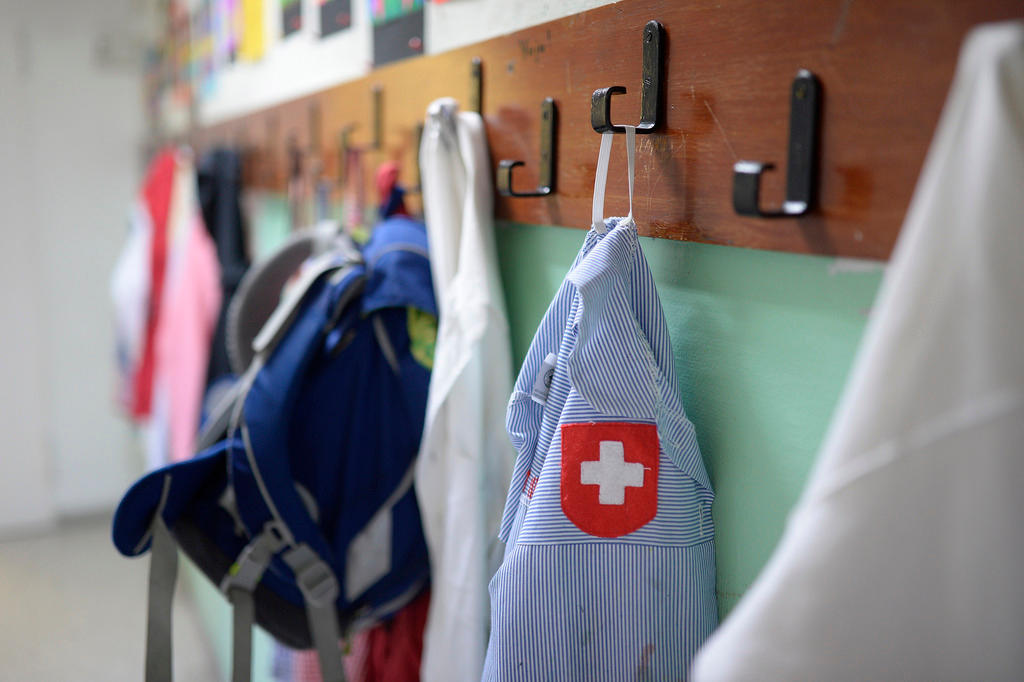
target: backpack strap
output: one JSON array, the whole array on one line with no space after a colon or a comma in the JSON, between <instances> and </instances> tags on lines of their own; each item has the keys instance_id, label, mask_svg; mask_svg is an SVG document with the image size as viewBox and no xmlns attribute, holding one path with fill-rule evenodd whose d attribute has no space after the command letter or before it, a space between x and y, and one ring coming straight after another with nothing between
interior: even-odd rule
<instances>
[{"instance_id":1,"label":"backpack strap","mask_svg":"<svg viewBox=\"0 0 1024 682\"><path fill-rule=\"evenodd\" d=\"M214 445L228 436L230 423L234 408L242 393L243 382L237 380L232 386L228 388L212 408L197 438L195 452L201 452Z\"/></svg>"},{"instance_id":2,"label":"backpack strap","mask_svg":"<svg viewBox=\"0 0 1024 682\"><path fill-rule=\"evenodd\" d=\"M339 645L340 635L336 605L340 590L332 569L310 545L297 539L280 511L260 465L268 463L254 452L246 415L246 402L255 382L282 341L293 330L301 308L314 284L326 275L342 278L362 263L350 258L328 253L307 263L303 274L268 320L253 342L254 357L238 384L238 392L231 406L227 431L239 434L252 477L271 519L262 532L240 555L229 577L222 586L234 608L234 627L233 682L248 682L251 672L251 628L254 617L253 592L273 557L283 550L282 559L293 572L304 602L311 636L318 653L324 682L345 682ZM324 333L322 320L313 325L304 320L297 328L304 344ZM358 288L351 286L336 304L339 310L361 290L361 283ZM334 310L323 311L327 323L334 318Z\"/></svg>"},{"instance_id":3,"label":"backpack strap","mask_svg":"<svg viewBox=\"0 0 1024 682\"><path fill-rule=\"evenodd\" d=\"M339 645L340 633L335 603L340 593L338 583L331 568L307 545L303 543L283 555L284 560L293 571L304 599L310 630L320 663L323 682L346 682Z\"/></svg>"},{"instance_id":4,"label":"backpack strap","mask_svg":"<svg viewBox=\"0 0 1024 682\"><path fill-rule=\"evenodd\" d=\"M164 481L162 496L150 526L151 552L148 591L148 601L145 682L170 682L172 678L172 605L176 582L178 562L177 545L163 519L162 514L171 486L171 475L166 475Z\"/></svg>"},{"instance_id":5,"label":"backpack strap","mask_svg":"<svg viewBox=\"0 0 1024 682\"><path fill-rule=\"evenodd\" d=\"M253 596L251 591L236 589L230 593L228 598L232 608L233 619L232 624L232 682L250 682L252 665L252 628L255 616L255 610Z\"/></svg>"},{"instance_id":6,"label":"backpack strap","mask_svg":"<svg viewBox=\"0 0 1024 682\"><path fill-rule=\"evenodd\" d=\"M385 359L392 371L396 375L401 375L399 362L395 348L389 336L384 322L378 313L372 316L372 323L373 331L379 347Z\"/></svg>"},{"instance_id":7,"label":"backpack strap","mask_svg":"<svg viewBox=\"0 0 1024 682\"><path fill-rule=\"evenodd\" d=\"M252 627L255 615L253 593L274 555L284 547L285 542L279 531L272 522L266 524L263 531L245 547L222 581L220 588L226 595L233 608L232 682L247 682L251 679L252 637Z\"/></svg>"},{"instance_id":8,"label":"backpack strap","mask_svg":"<svg viewBox=\"0 0 1024 682\"><path fill-rule=\"evenodd\" d=\"M353 254L341 253L331 251L319 255L308 261L300 273L298 281L285 291L280 303L274 310L252 342L252 348L256 357L270 355L290 328L314 284L316 284L324 274L362 262L357 253Z\"/></svg>"}]
</instances>

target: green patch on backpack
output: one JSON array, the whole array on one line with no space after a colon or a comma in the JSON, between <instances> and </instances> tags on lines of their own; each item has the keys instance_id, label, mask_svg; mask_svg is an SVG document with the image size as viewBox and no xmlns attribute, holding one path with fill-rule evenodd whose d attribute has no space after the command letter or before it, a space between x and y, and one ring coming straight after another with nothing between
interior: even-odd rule
<instances>
[{"instance_id":1,"label":"green patch on backpack","mask_svg":"<svg viewBox=\"0 0 1024 682\"><path fill-rule=\"evenodd\" d=\"M432 370L434 353L437 335L437 317L431 314L415 308L409 307L407 311L407 328L410 341L410 350L414 359L426 369Z\"/></svg>"}]
</instances>

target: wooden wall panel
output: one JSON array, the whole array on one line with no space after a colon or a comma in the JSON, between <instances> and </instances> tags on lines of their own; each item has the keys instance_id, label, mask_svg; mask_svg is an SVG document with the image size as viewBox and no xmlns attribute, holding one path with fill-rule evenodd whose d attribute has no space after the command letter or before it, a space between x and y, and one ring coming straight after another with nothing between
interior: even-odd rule
<instances>
[{"instance_id":1,"label":"wooden wall panel","mask_svg":"<svg viewBox=\"0 0 1024 682\"><path fill-rule=\"evenodd\" d=\"M193 137L197 147L243 140L255 153L247 176L266 186L284 186L288 137L293 134L304 145L317 138L327 175L337 174L337 137L344 126L353 125L352 142L366 148L372 139L372 86L383 87L384 139L380 151L366 151L370 167L385 159L400 160L407 181L415 177L415 127L432 99L452 95L464 106L470 101L470 59L478 55L483 61L483 109L494 167L501 158L524 160L515 177L517 189L536 185L540 102L554 96L558 107L556 192L545 198L496 198L498 217L530 223L587 227L599 139L588 123L591 92L600 87L623 84L630 92L613 98L613 122L634 123L639 119L641 32L648 19L659 19L665 28L663 114L655 134L638 136L635 214L642 235L784 251L886 259L895 241L947 91L963 36L973 24L1021 16L1020 0L946 1L802 0L768 3L751 0L695 0L685 3L624 1L439 55L422 57L377 69L366 77L198 132ZM732 163L741 159L776 162L777 170L765 174L763 202L781 203L785 175L790 84L798 68L812 69L824 85L819 209L799 220L738 218L731 207ZM622 214L627 210L624 143L618 135L605 214ZM310 133L310 106L319 105L319 136Z\"/></svg>"}]
</instances>

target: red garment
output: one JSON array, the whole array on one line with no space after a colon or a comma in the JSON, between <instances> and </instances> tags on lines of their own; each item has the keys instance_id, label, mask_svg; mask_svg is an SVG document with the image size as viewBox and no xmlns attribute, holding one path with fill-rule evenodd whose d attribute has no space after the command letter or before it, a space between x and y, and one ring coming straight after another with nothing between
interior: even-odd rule
<instances>
[{"instance_id":1,"label":"red garment","mask_svg":"<svg viewBox=\"0 0 1024 682\"><path fill-rule=\"evenodd\" d=\"M148 315L140 360L133 381L131 412L134 418L144 418L150 416L152 404L153 380L155 368L155 335L157 330L164 285L167 255L167 226L176 162L176 151L166 148L156 156L150 165L142 192L142 198L151 221L152 237L150 243L150 283Z\"/></svg>"},{"instance_id":2,"label":"red garment","mask_svg":"<svg viewBox=\"0 0 1024 682\"><path fill-rule=\"evenodd\" d=\"M359 633L353 637L344 660L347 679L351 682L418 682L421 662L423 634L430 600L430 590L426 589L396 614L391 620ZM294 651L291 660L291 678L286 678L291 682L322 682L316 650Z\"/></svg>"},{"instance_id":3,"label":"red garment","mask_svg":"<svg viewBox=\"0 0 1024 682\"><path fill-rule=\"evenodd\" d=\"M409 216L409 214L404 204L403 191L396 189L400 173L400 165L394 161L390 161L381 164L378 168L375 178L379 204L382 218L386 218L395 215Z\"/></svg>"},{"instance_id":4,"label":"red garment","mask_svg":"<svg viewBox=\"0 0 1024 682\"><path fill-rule=\"evenodd\" d=\"M380 624L368 631L369 653L366 664L365 676L361 682L418 682L420 670L424 629L429 605L430 594L429 589L423 592L399 612L388 622Z\"/></svg>"}]
</instances>

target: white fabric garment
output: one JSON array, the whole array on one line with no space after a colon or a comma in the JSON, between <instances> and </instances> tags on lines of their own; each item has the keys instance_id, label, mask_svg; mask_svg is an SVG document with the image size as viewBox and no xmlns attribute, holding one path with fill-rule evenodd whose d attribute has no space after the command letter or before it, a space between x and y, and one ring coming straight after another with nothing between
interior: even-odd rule
<instances>
[{"instance_id":1,"label":"white fabric garment","mask_svg":"<svg viewBox=\"0 0 1024 682\"><path fill-rule=\"evenodd\" d=\"M144 202L139 200L132 207L130 214L130 229L128 237L120 253L111 278L110 289L114 310L115 332L119 376L118 399L127 413L131 408L134 373L142 353L147 319L150 288L150 254L152 234L152 226L149 214Z\"/></svg>"},{"instance_id":2,"label":"white fabric garment","mask_svg":"<svg viewBox=\"0 0 1024 682\"><path fill-rule=\"evenodd\" d=\"M505 411L512 384L511 350L494 237L491 170L482 120L477 113L459 112L453 99L434 101L428 109L420 155L425 214L439 323L423 438L416 470L416 487L431 560L432 595L425 632L421 675L423 682L445 682L480 679L486 648L490 611L487 584L501 560L502 551L497 532L515 455L504 428Z\"/></svg>"},{"instance_id":3,"label":"white fabric garment","mask_svg":"<svg viewBox=\"0 0 1024 682\"><path fill-rule=\"evenodd\" d=\"M1024 481L1024 23L977 27L966 40L947 103L849 382L810 481L769 564L739 605L700 652L693 668L696 680L1024 680L1024 495L1019 488Z\"/></svg>"}]
</instances>

